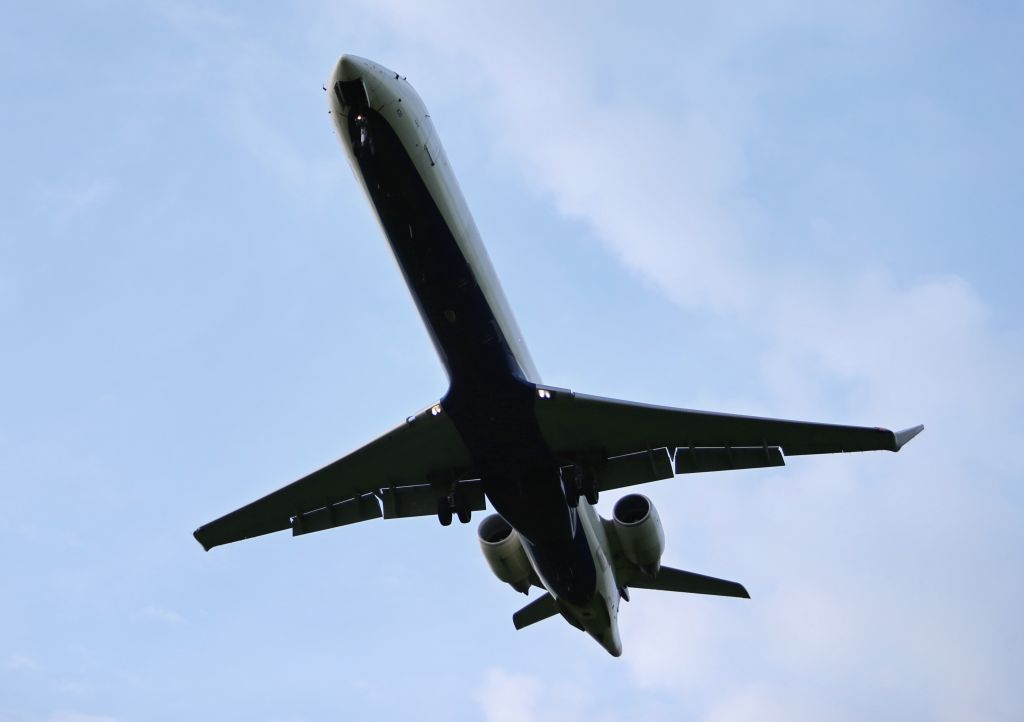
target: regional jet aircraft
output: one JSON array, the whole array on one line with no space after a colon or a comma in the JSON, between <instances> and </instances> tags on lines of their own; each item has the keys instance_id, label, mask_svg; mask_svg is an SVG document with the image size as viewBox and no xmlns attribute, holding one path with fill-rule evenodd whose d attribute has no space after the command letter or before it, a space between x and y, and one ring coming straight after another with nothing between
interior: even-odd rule
<instances>
[{"instance_id":1,"label":"regional jet aircraft","mask_svg":"<svg viewBox=\"0 0 1024 722\"><path fill-rule=\"evenodd\" d=\"M346 154L373 207L451 383L443 397L386 434L325 467L195 530L204 549L284 529L301 535L372 519L436 514L443 525L466 521L489 502L496 513L485 517L477 530L484 557L497 578L524 594L537 586L543 593L512 616L517 629L557 615L590 635L613 656L622 654L617 619L619 604L636 588L748 598L742 584L662 566L664 535L657 511L646 495L628 494L615 503L610 521L594 511L600 492L691 473L784 465L784 456L875 450L897 451L924 428L919 426L895 433L886 429L802 422L663 407L586 395L542 384L495 275L425 105L403 76L371 61L348 55L339 58L328 86L330 110Z\"/></svg>"}]
</instances>

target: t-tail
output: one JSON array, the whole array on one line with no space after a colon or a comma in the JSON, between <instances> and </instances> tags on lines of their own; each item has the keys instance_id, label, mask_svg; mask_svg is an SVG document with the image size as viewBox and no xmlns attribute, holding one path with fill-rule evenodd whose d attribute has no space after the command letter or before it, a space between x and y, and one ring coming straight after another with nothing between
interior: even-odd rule
<instances>
[{"instance_id":1,"label":"t-tail","mask_svg":"<svg viewBox=\"0 0 1024 722\"><path fill-rule=\"evenodd\" d=\"M649 498L640 494L628 494L614 505L612 520L601 518L587 501L581 500L578 506L579 519L588 539L598 573L596 592L585 604L576 604L560 599L555 591L544 588L543 578L534 567L529 549L512 527L497 514L486 517L478 527L478 537L484 556L495 575L518 591L528 594L532 586L543 588L543 593L513 615L513 624L517 630L560 614L569 624L589 634L614 657L622 654L622 645L617 622L620 601L630 601L630 589L642 589L744 598L750 598L743 584L665 566L660 563L665 547L664 531L657 510Z\"/></svg>"}]
</instances>

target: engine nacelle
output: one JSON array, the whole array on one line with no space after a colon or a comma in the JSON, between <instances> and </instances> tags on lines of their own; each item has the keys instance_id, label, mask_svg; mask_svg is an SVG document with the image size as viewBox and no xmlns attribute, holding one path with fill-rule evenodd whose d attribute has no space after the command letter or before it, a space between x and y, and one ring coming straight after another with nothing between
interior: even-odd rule
<instances>
[{"instance_id":1,"label":"engine nacelle","mask_svg":"<svg viewBox=\"0 0 1024 722\"><path fill-rule=\"evenodd\" d=\"M478 537L484 557L493 572L500 580L509 584L518 591L528 594L533 574L533 570L524 550L518 534L507 521L497 514L492 514L483 519L478 528Z\"/></svg>"},{"instance_id":2,"label":"engine nacelle","mask_svg":"<svg viewBox=\"0 0 1024 722\"><path fill-rule=\"evenodd\" d=\"M647 574L655 575L660 568L661 557L665 546L664 532L657 510L648 498L639 494L630 494L621 498L615 505L613 511L613 523L622 553L628 561L636 565Z\"/></svg>"}]
</instances>

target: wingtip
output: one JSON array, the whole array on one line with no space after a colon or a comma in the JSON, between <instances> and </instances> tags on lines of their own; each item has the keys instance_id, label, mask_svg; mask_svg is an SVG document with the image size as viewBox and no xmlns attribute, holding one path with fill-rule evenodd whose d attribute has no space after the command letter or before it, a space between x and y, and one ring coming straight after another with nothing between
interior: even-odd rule
<instances>
[{"instance_id":1,"label":"wingtip","mask_svg":"<svg viewBox=\"0 0 1024 722\"><path fill-rule=\"evenodd\" d=\"M202 537L203 527L200 527L193 532L193 535L197 542L199 542L203 549L208 552L214 545L209 545L204 541Z\"/></svg>"},{"instance_id":2,"label":"wingtip","mask_svg":"<svg viewBox=\"0 0 1024 722\"><path fill-rule=\"evenodd\" d=\"M917 425L894 433L895 446L894 451L898 451L924 430L924 425Z\"/></svg>"}]
</instances>

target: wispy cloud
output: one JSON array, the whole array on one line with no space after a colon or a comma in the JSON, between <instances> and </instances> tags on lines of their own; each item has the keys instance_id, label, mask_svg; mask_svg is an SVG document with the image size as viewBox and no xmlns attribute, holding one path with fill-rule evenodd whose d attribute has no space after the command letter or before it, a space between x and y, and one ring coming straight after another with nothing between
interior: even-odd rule
<instances>
[{"instance_id":1,"label":"wispy cloud","mask_svg":"<svg viewBox=\"0 0 1024 722\"><path fill-rule=\"evenodd\" d=\"M38 670L38 665L34 659L26 655L16 654L10 654L3 662L3 669L8 671L29 670Z\"/></svg>"},{"instance_id":2,"label":"wispy cloud","mask_svg":"<svg viewBox=\"0 0 1024 722\"><path fill-rule=\"evenodd\" d=\"M899 275L855 254L850 265L789 258L782 262L757 244L759 208L744 192L763 94L762 79L743 59L744 50L791 26L853 40L897 35L914 11L912 3L854 9L795 2L779 8L711 11L678 32L686 50L662 79L678 97L664 114L656 101L623 96L588 69L587 54L609 50L563 34L540 6L517 6L516 12L481 10L469 3L427 8L386 1L371 8L446 72L458 66L460 83L486 88L498 152L565 215L585 223L613 254L683 309L717 316L743 332L764 391L757 412L770 402L789 414L838 416L857 422L929 423L929 432L908 451L916 463L863 461L856 471L840 463L794 462L783 487L764 476L755 489L715 479L716 493L735 488L720 531L704 520L689 520L690 528L736 550L726 533L743 528L745 538L769 539L779 565L763 578L785 577L791 592L762 593L741 625L731 607L682 604L678 598L643 596L625 611L625 660L639 686L702 692L727 701L708 708L707 720L730 720L763 706L773 718L808 719L829 713L822 690L840 690L857 659L878 688L894 673L916 676L911 705L920 710L946 708L951 719L983 708L995 719L1012 719L1024 708L1008 674L1021 656L998 641L1000 625L1012 619L1012 602L980 602L966 590L988 588L987 597L1022 599L1021 577L995 582L990 559L1020 540L1009 511L1000 507L1013 472L1011 460L971 443L967 429L984 429L989 450L1020 448L1024 389L1017 369L1024 358L1019 336L998 331L984 296L958 274ZM512 698L511 719L533 719L538 681L495 670L487 681L494 698ZM777 649L754 672L731 663L741 644L736 635L763 649ZM807 675L813 688L800 695L764 680ZM925 562L937 554L958 570L958 582L948 589L948 569ZM880 668L871 640L896 639ZM856 247L857 229L833 232L835 245ZM613 53L600 67L609 74L631 58ZM962 614L975 619L971 629L958 630L953 620ZM812 520L817 505L826 505L828 514ZM633 66L636 72L657 72L649 64ZM837 577L837 561L851 566ZM526 53L521 37L532 38Z\"/></svg>"},{"instance_id":3,"label":"wispy cloud","mask_svg":"<svg viewBox=\"0 0 1024 722\"><path fill-rule=\"evenodd\" d=\"M701 718L702 722L737 722L756 719L760 722L816 722L824 718L838 722L845 719L853 719L841 709L830 699L806 700L807 690L791 687L783 688L773 688L763 685L754 685L739 690L718 702Z\"/></svg>"},{"instance_id":4,"label":"wispy cloud","mask_svg":"<svg viewBox=\"0 0 1024 722\"><path fill-rule=\"evenodd\" d=\"M47 193L48 199L52 209L52 217L56 225L65 226L83 214L88 212L105 204L114 196L116 185L109 177L93 177L70 183L51 189Z\"/></svg>"},{"instance_id":5,"label":"wispy cloud","mask_svg":"<svg viewBox=\"0 0 1024 722\"><path fill-rule=\"evenodd\" d=\"M585 691L569 684L541 680L533 675L512 673L496 667L488 670L481 686L475 694L486 722L571 722L588 718Z\"/></svg>"},{"instance_id":6,"label":"wispy cloud","mask_svg":"<svg viewBox=\"0 0 1024 722\"><path fill-rule=\"evenodd\" d=\"M537 706L542 687L540 681L530 676L509 674L503 670L495 668L488 671L484 684L477 693L477 698L481 706L485 719L489 722L531 722L537 719Z\"/></svg>"},{"instance_id":7,"label":"wispy cloud","mask_svg":"<svg viewBox=\"0 0 1024 722\"><path fill-rule=\"evenodd\" d=\"M308 153L294 133L281 127L292 115L280 107L281 99L301 86L300 94L305 101L312 97L324 116L321 127L325 136L329 133L326 101L321 98L319 85L291 64L295 60L281 55L278 47L264 44L247 29L239 18L215 8L176 0L161 0L152 4L155 14L194 46L196 59L201 68L183 90L195 96L212 114L227 142L236 145L252 158L255 165L262 167L286 189L307 196L326 193L324 180L336 172L338 166L337 157L325 158L321 152Z\"/></svg>"},{"instance_id":8,"label":"wispy cloud","mask_svg":"<svg viewBox=\"0 0 1024 722\"><path fill-rule=\"evenodd\" d=\"M90 692L93 688L87 683L77 680L65 680L57 683L56 688L61 694L71 697L81 697Z\"/></svg>"},{"instance_id":9,"label":"wispy cloud","mask_svg":"<svg viewBox=\"0 0 1024 722\"><path fill-rule=\"evenodd\" d=\"M74 711L59 711L51 715L47 718L47 722L120 722L115 718L110 716L85 713Z\"/></svg>"},{"instance_id":10,"label":"wispy cloud","mask_svg":"<svg viewBox=\"0 0 1024 722\"><path fill-rule=\"evenodd\" d=\"M180 614L173 610L162 606L154 605L148 605L138 610L136 615L139 620L173 625L185 623L185 619Z\"/></svg>"},{"instance_id":11,"label":"wispy cloud","mask_svg":"<svg viewBox=\"0 0 1024 722\"><path fill-rule=\"evenodd\" d=\"M235 16L207 4L188 2L184 0L151 0L148 4L154 13L179 30L197 35L229 31L237 29L238 22Z\"/></svg>"}]
</instances>

